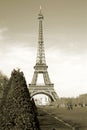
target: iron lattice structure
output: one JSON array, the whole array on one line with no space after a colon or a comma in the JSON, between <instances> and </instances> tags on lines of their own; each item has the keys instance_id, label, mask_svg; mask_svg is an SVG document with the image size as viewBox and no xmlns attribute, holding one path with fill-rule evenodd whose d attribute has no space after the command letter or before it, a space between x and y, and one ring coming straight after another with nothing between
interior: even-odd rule
<instances>
[{"instance_id":1,"label":"iron lattice structure","mask_svg":"<svg viewBox=\"0 0 87 130\"><path fill-rule=\"evenodd\" d=\"M37 56L36 61L36 65L34 67L34 71L35 69L33 76L31 84L29 84L29 90L32 98L34 95L40 94L44 94L48 96L51 100L52 101L56 101L58 98L57 94L54 89L54 84L51 83L47 69L49 67L46 65L45 54L44 44L43 37L43 20L44 18L42 14L41 10L40 8L40 13L38 14L39 26L39 30L38 45ZM44 84L40 85L42 84L37 84L38 75L41 74L43 75Z\"/></svg>"}]
</instances>

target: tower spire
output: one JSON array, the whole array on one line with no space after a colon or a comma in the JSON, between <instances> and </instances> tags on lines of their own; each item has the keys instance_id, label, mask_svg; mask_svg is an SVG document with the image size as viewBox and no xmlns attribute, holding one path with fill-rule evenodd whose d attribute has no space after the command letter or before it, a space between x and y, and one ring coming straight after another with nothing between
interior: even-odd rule
<instances>
[{"instance_id":1,"label":"tower spire","mask_svg":"<svg viewBox=\"0 0 87 130\"><path fill-rule=\"evenodd\" d=\"M43 34L43 20L44 18L42 14L42 8L40 5L40 11L38 15L39 25L39 33L38 42L38 46L37 55L36 64L46 64L45 55L44 47Z\"/></svg>"},{"instance_id":2,"label":"tower spire","mask_svg":"<svg viewBox=\"0 0 87 130\"><path fill-rule=\"evenodd\" d=\"M40 4L40 14L42 10L42 6Z\"/></svg>"}]
</instances>

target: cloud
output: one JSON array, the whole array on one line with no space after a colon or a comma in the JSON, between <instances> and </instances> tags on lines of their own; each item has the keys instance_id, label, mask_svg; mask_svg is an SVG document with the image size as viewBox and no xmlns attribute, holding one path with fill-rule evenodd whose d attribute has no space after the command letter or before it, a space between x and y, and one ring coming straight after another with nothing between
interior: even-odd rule
<instances>
[{"instance_id":1,"label":"cloud","mask_svg":"<svg viewBox=\"0 0 87 130\"><path fill-rule=\"evenodd\" d=\"M15 46L17 47L11 47L9 52L8 52L3 55L4 54L0 54L0 61L1 59L0 66L0 70L1 70L10 77L10 75L11 71L15 68L19 68L23 71L24 71L25 74L27 78L26 78L27 80L29 75L29 79L32 72L31 71L33 68L32 64L33 64L35 52L36 51L32 49L34 48L21 47Z\"/></svg>"},{"instance_id":2,"label":"cloud","mask_svg":"<svg viewBox=\"0 0 87 130\"><path fill-rule=\"evenodd\" d=\"M76 96L82 93L86 93L87 91L87 59L86 61L87 57L87 54L83 54L83 55L76 54L74 55L59 51L56 51L58 50L52 52L51 49L49 52L48 50L47 57L47 61L48 69L51 80L54 84L54 87L57 92L59 96L63 96L70 97Z\"/></svg>"},{"instance_id":3,"label":"cloud","mask_svg":"<svg viewBox=\"0 0 87 130\"><path fill-rule=\"evenodd\" d=\"M4 33L8 31L8 29L6 28L1 28L0 31L0 41L5 39L4 34Z\"/></svg>"},{"instance_id":4,"label":"cloud","mask_svg":"<svg viewBox=\"0 0 87 130\"><path fill-rule=\"evenodd\" d=\"M45 42L45 47L48 49L53 48L54 50L58 50L56 49L63 51L65 51L67 53L68 52L73 54L76 53L87 53L87 42L86 44L87 39L85 35L83 38L83 34L81 37L80 35L78 36L74 34L73 35L72 37L71 34L61 33L59 34L55 34L49 35L51 34L47 35L46 36L46 37L44 41L45 41L44 44Z\"/></svg>"},{"instance_id":5,"label":"cloud","mask_svg":"<svg viewBox=\"0 0 87 130\"><path fill-rule=\"evenodd\" d=\"M29 47L35 47L36 49L36 47L37 41L36 43L37 38L36 38L35 34L32 34L28 32L29 33L25 32L24 33L22 32L17 33L19 32L14 33L16 32L11 32L10 30L6 28L2 28L1 30L0 28L0 51L4 52L13 46L18 46L22 47L20 46L24 47L22 46L26 47L24 46Z\"/></svg>"},{"instance_id":6,"label":"cloud","mask_svg":"<svg viewBox=\"0 0 87 130\"><path fill-rule=\"evenodd\" d=\"M75 53L73 54L54 47L49 47L51 48L46 49L46 60L47 62L49 75L52 83L54 83L54 87L57 92L59 96L67 96L65 97L77 96L82 93L85 93L87 90L87 54L85 53ZM37 46L36 47L30 46L25 46L24 43L21 43L16 41L16 42L9 45L9 52L8 50L2 53L0 50L0 61L1 59L0 66L0 70L1 70L10 77L11 71L15 68L20 68L24 73L28 84L31 83L34 71L33 66L34 66L36 62Z\"/></svg>"}]
</instances>

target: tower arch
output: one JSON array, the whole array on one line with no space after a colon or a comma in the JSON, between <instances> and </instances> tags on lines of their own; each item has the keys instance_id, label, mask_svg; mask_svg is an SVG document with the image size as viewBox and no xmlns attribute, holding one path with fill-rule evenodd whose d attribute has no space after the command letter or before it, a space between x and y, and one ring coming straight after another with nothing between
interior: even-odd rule
<instances>
[{"instance_id":1,"label":"tower arch","mask_svg":"<svg viewBox=\"0 0 87 130\"><path fill-rule=\"evenodd\" d=\"M49 97L52 103L54 101L54 97L53 99L52 95L48 94L50 93L48 92L49 93L41 91L40 92L36 92L31 94L31 98L32 98L36 95L41 94L43 94Z\"/></svg>"}]
</instances>

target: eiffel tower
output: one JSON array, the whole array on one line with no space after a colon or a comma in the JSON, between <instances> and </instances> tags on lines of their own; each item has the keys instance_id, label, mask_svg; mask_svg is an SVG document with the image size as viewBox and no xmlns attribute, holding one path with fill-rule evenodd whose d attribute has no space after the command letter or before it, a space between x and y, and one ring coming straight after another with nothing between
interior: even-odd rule
<instances>
[{"instance_id":1,"label":"eiffel tower","mask_svg":"<svg viewBox=\"0 0 87 130\"><path fill-rule=\"evenodd\" d=\"M43 33L43 20L44 18L41 11L41 6L40 9L40 13L38 14L39 26L39 32L38 45L37 56L36 61L36 65L34 67L35 70L33 76L31 84L29 84L29 91L31 95L32 98L34 95L40 94L44 94L48 96L51 100L52 101L56 101L58 98L57 94L54 89L54 85L55 84L51 83L47 69L49 67L46 65L45 54L44 48ZM37 82L39 74L42 74L43 76L43 78L44 84L38 84Z\"/></svg>"}]
</instances>

